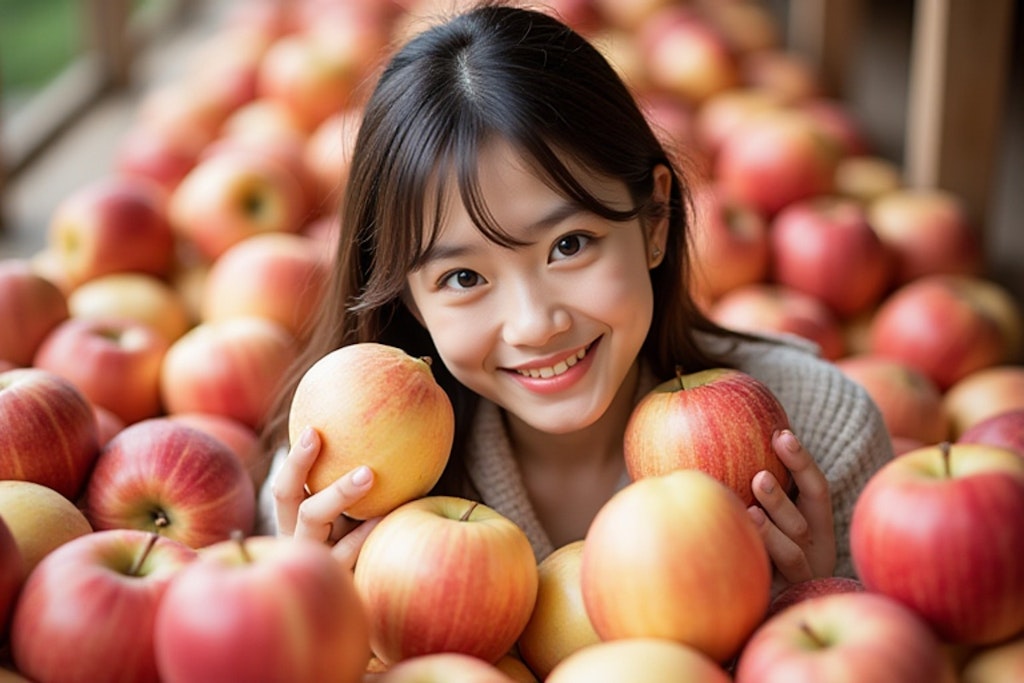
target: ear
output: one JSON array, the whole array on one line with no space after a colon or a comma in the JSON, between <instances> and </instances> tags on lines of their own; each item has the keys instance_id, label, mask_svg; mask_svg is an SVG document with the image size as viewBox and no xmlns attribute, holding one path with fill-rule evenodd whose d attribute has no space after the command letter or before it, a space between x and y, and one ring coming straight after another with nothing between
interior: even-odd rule
<instances>
[{"instance_id":1,"label":"ear","mask_svg":"<svg viewBox=\"0 0 1024 683\"><path fill-rule=\"evenodd\" d=\"M649 269L657 267L663 259L667 241L669 219L667 211L663 216L651 221L647 221L643 227L647 252ZM670 169L663 164L659 164L653 170L653 182L652 201L667 207L669 203L673 178Z\"/></svg>"}]
</instances>

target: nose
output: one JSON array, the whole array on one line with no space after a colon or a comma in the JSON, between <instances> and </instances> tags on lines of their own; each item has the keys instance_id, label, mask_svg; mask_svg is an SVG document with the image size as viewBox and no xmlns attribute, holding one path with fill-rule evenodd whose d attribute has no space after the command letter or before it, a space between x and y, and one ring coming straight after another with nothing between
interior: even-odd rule
<instances>
[{"instance_id":1,"label":"nose","mask_svg":"<svg viewBox=\"0 0 1024 683\"><path fill-rule=\"evenodd\" d=\"M536 279L524 278L509 288L502 302L504 311L503 336L506 343L513 346L524 346L541 347L557 335L568 330L571 325L571 317L558 292L554 291L543 282Z\"/></svg>"}]
</instances>

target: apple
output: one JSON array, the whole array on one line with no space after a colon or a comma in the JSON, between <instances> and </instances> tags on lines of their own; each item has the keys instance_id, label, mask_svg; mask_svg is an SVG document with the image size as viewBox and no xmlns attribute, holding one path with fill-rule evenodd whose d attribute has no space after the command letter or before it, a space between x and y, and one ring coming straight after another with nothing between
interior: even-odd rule
<instances>
[{"instance_id":1,"label":"apple","mask_svg":"<svg viewBox=\"0 0 1024 683\"><path fill-rule=\"evenodd\" d=\"M195 82L196 87L213 90L230 112L234 112L256 98L259 67L269 46L278 34L277 30L269 32L253 28L234 25L226 21L191 50L191 62L187 68L186 78ZM266 2L265 5L280 4Z\"/></svg>"},{"instance_id":2,"label":"apple","mask_svg":"<svg viewBox=\"0 0 1024 683\"><path fill-rule=\"evenodd\" d=\"M100 449L115 435L128 425L126 422L110 410L95 403L91 405L96 422L97 430L97 442Z\"/></svg>"},{"instance_id":3,"label":"apple","mask_svg":"<svg viewBox=\"0 0 1024 683\"><path fill-rule=\"evenodd\" d=\"M236 454L223 442L200 430L164 417L156 417L129 425L106 444L99 455L84 494L83 509L94 529L131 528L155 532L197 549L228 538L234 529L248 534L255 526L256 498L252 480Z\"/></svg>"},{"instance_id":4,"label":"apple","mask_svg":"<svg viewBox=\"0 0 1024 683\"><path fill-rule=\"evenodd\" d=\"M969 374L947 389L943 396L943 409L950 421L953 440L958 439L966 430L988 418L1003 412L1024 408L1024 366L1007 364L987 367Z\"/></svg>"},{"instance_id":5,"label":"apple","mask_svg":"<svg viewBox=\"0 0 1024 683\"><path fill-rule=\"evenodd\" d=\"M931 188L901 187L875 198L869 205L869 219L880 237L896 255L896 280L903 284L924 275L951 274L975 276L981 275L983 267L983 253L980 234L968 217L962 198L948 191Z\"/></svg>"},{"instance_id":6,"label":"apple","mask_svg":"<svg viewBox=\"0 0 1024 683\"><path fill-rule=\"evenodd\" d=\"M210 144L205 150L204 157L228 147L225 143L261 143L268 140L275 144L297 143L304 144L311 133L297 115L281 101L267 97L258 97L233 111L224 124L220 139Z\"/></svg>"},{"instance_id":7,"label":"apple","mask_svg":"<svg viewBox=\"0 0 1024 683\"><path fill-rule=\"evenodd\" d=\"M955 441L961 443L971 443L997 446L1013 450L1024 456L1024 408L1018 408L995 414L976 423L963 431Z\"/></svg>"},{"instance_id":8,"label":"apple","mask_svg":"<svg viewBox=\"0 0 1024 683\"><path fill-rule=\"evenodd\" d=\"M354 570L355 584L369 615L371 648L376 656L389 667L410 657L441 652L460 652L493 663L510 651L529 620L538 590L537 562L528 539L520 527L488 506L457 497L429 496L408 502L387 514L367 536Z\"/></svg>"},{"instance_id":9,"label":"apple","mask_svg":"<svg viewBox=\"0 0 1024 683\"><path fill-rule=\"evenodd\" d=\"M494 667L506 675L516 683L541 683L538 678L514 651L500 658L494 663Z\"/></svg>"},{"instance_id":10,"label":"apple","mask_svg":"<svg viewBox=\"0 0 1024 683\"><path fill-rule=\"evenodd\" d=\"M161 396L167 413L198 412L213 413L233 418L255 429L261 427L277 390L297 351L295 339L282 325L266 318L251 316L199 323L172 344L165 355L160 377Z\"/></svg>"},{"instance_id":11,"label":"apple","mask_svg":"<svg viewBox=\"0 0 1024 683\"><path fill-rule=\"evenodd\" d=\"M777 47L782 43L781 27L770 6L759 0L729 0L725 2L708 3L701 6L701 10L706 13L708 18L724 36L733 49L743 58L758 51Z\"/></svg>"},{"instance_id":12,"label":"apple","mask_svg":"<svg viewBox=\"0 0 1024 683\"><path fill-rule=\"evenodd\" d=\"M0 373L0 457L0 480L24 480L42 484L73 500L82 490L99 450L97 425L91 404L71 382L57 374L38 368L18 368Z\"/></svg>"},{"instance_id":13,"label":"apple","mask_svg":"<svg viewBox=\"0 0 1024 683\"><path fill-rule=\"evenodd\" d=\"M157 84L144 92L136 110L136 124L154 130L160 131L194 149L200 149L217 138L224 122L232 110L220 89L202 86L196 79L178 78Z\"/></svg>"},{"instance_id":14,"label":"apple","mask_svg":"<svg viewBox=\"0 0 1024 683\"><path fill-rule=\"evenodd\" d=\"M320 453L309 472L307 484L311 492L318 492L352 469L364 464L374 470L375 480L372 489L345 513L353 518L366 519L383 515L410 500L426 495L438 481L448 461L454 437L454 410L447 395L434 378L429 359L413 357L399 348L384 344L366 342L347 345L326 354L306 370L297 385L290 405L288 424L290 443L296 443L305 427L315 427L321 439Z\"/></svg>"},{"instance_id":15,"label":"apple","mask_svg":"<svg viewBox=\"0 0 1024 683\"><path fill-rule=\"evenodd\" d=\"M785 410L767 386L751 375L735 369L716 368L684 375L677 369L677 377L659 384L636 405L625 429L623 455L628 473L633 480L661 475L679 469L697 469L711 475L728 486L747 506L757 503L751 488L753 476L763 470L769 471L787 490L790 486L790 473L774 452L771 439L777 431L789 428L789 421Z\"/></svg>"},{"instance_id":16,"label":"apple","mask_svg":"<svg viewBox=\"0 0 1024 683\"><path fill-rule=\"evenodd\" d=\"M982 648L968 656L961 669L959 683L1009 683L1013 681L1020 680L1024 677L1024 633L1006 642Z\"/></svg>"},{"instance_id":17,"label":"apple","mask_svg":"<svg viewBox=\"0 0 1024 683\"><path fill-rule=\"evenodd\" d=\"M700 105L696 112L693 125L695 138L702 149L712 158L716 156L725 140L737 130L740 125L765 112L776 110L784 105L775 93L761 89L737 87L716 94L710 97Z\"/></svg>"},{"instance_id":18,"label":"apple","mask_svg":"<svg viewBox=\"0 0 1024 683\"><path fill-rule=\"evenodd\" d=\"M767 614L766 619L794 604L817 597L839 593L854 592L860 592L865 590L862 582L858 578L843 576L822 576L808 579L789 585L772 598Z\"/></svg>"},{"instance_id":19,"label":"apple","mask_svg":"<svg viewBox=\"0 0 1024 683\"><path fill-rule=\"evenodd\" d=\"M29 481L13 480L0 480L0 516L15 539L22 560L25 576L30 575L40 561L52 551L72 539L91 533L93 529L82 511L66 497L49 487Z\"/></svg>"},{"instance_id":20,"label":"apple","mask_svg":"<svg viewBox=\"0 0 1024 683\"><path fill-rule=\"evenodd\" d=\"M516 683L516 679L503 672L494 664L470 655L454 652L439 652L412 657L394 665L377 678L371 679L378 683Z\"/></svg>"},{"instance_id":21,"label":"apple","mask_svg":"<svg viewBox=\"0 0 1024 683\"><path fill-rule=\"evenodd\" d=\"M796 51L778 45L767 49L744 54L739 64L740 81L743 87L764 92L778 98L780 102L789 107L799 107L806 102L821 95L821 79L817 70L808 58Z\"/></svg>"},{"instance_id":22,"label":"apple","mask_svg":"<svg viewBox=\"0 0 1024 683\"><path fill-rule=\"evenodd\" d=\"M325 258L320 245L309 237L291 233L264 233L246 238L227 249L211 266L206 277L201 307L201 318L205 321L217 321L240 316L262 316L280 323L297 339L306 338L322 300L331 267L331 260Z\"/></svg>"},{"instance_id":23,"label":"apple","mask_svg":"<svg viewBox=\"0 0 1024 683\"><path fill-rule=\"evenodd\" d=\"M157 614L154 628L156 656L162 683L196 683L226 681L276 681L292 683L314 683L331 680L340 683L359 683L370 657L366 615L355 590L351 573L335 559L327 546L307 540L288 537L257 536L246 538L237 536L202 549L197 560L182 570L168 590Z\"/></svg>"},{"instance_id":24,"label":"apple","mask_svg":"<svg viewBox=\"0 0 1024 683\"><path fill-rule=\"evenodd\" d=\"M536 675L545 680L558 663L577 650L600 641L587 614L582 595L580 579L583 545L583 541L579 540L559 547L538 564L538 590L536 602L530 617L517 642L519 653L523 660Z\"/></svg>"},{"instance_id":25,"label":"apple","mask_svg":"<svg viewBox=\"0 0 1024 683\"><path fill-rule=\"evenodd\" d=\"M154 125L148 125L137 122L119 136L113 155L113 168L117 175L151 181L165 192L170 193L195 165L206 143L194 137L182 136Z\"/></svg>"},{"instance_id":26,"label":"apple","mask_svg":"<svg viewBox=\"0 0 1024 683\"><path fill-rule=\"evenodd\" d=\"M140 272L119 272L98 277L76 287L67 297L67 304L71 317L92 319L109 318L125 318L145 323L158 332L170 343L177 339L194 324L183 295L164 279Z\"/></svg>"},{"instance_id":27,"label":"apple","mask_svg":"<svg viewBox=\"0 0 1024 683\"><path fill-rule=\"evenodd\" d=\"M71 192L58 202L50 218L45 241L56 255L68 282L72 287L98 276L118 271L137 271L162 276L169 272L174 256L174 237L165 211L166 197L163 191L148 180L123 176L111 176L93 180Z\"/></svg>"},{"instance_id":28,"label":"apple","mask_svg":"<svg viewBox=\"0 0 1024 683\"><path fill-rule=\"evenodd\" d=\"M18 258L0 259L0 358L18 366L30 366L36 350L52 329L70 315L65 294L56 284L36 271L29 260Z\"/></svg>"},{"instance_id":29,"label":"apple","mask_svg":"<svg viewBox=\"0 0 1024 683\"><path fill-rule=\"evenodd\" d=\"M630 32L635 32L665 8L673 5L675 0L632 0L628 1L616 0L591 0L603 24Z\"/></svg>"},{"instance_id":30,"label":"apple","mask_svg":"<svg viewBox=\"0 0 1024 683\"><path fill-rule=\"evenodd\" d=\"M14 662L20 672L38 681L108 681L116 670L116 680L154 683L159 680L153 642L156 613L168 587L180 570L196 558L196 551L178 542L149 533L127 529L92 532L69 541L45 557L26 580L14 614L11 630L11 650ZM54 647L59 643L74 643L74 647Z\"/></svg>"},{"instance_id":31,"label":"apple","mask_svg":"<svg viewBox=\"0 0 1024 683\"><path fill-rule=\"evenodd\" d=\"M68 378L89 401L108 409L127 424L158 415L162 412L159 381L162 363L171 343L164 335L148 324L127 318L82 318L72 317L57 326L47 337L38 350L33 365Z\"/></svg>"},{"instance_id":32,"label":"apple","mask_svg":"<svg viewBox=\"0 0 1024 683\"><path fill-rule=\"evenodd\" d=\"M254 482L254 490L258 491L263 484L269 471L271 459L263 450L259 434L251 427L231 417L211 413L192 412L167 415L169 419L182 423L205 432L225 443L236 454Z\"/></svg>"},{"instance_id":33,"label":"apple","mask_svg":"<svg viewBox=\"0 0 1024 683\"><path fill-rule=\"evenodd\" d=\"M267 156L224 152L204 158L180 182L168 199L167 215L176 234L195 247L198 252L211 261L217 258L230 246L251 235L267 232L296 232L308 215L305 190L300 181L279 162Z\"/></svg>"},{"instance_id":34,"label":"apple","mask_svg":"<svg viewBox=\"0 0 1024 683\"><path fill-rule=\"evenodd\" d=\"M1019 633L1024 627L1024 541L1024 526L1006 521L1024 519L1024 460L1014 451L991 446L948 442L906 453L886 464L872 476L856 500L851 520L850 548L857 575L869 591L882 593L917 611L946 641L976 645L992 644Z\"/></svg>"},{"instance_id":35,"label":"apple","mask_svg":"<svg viewBox=\"0 0 1024 683\"><path fill-rule=\"evenodd\" d=\"M344 197L344 189L348 179L350 164L359 128L362 122L363 108L356 106L350 106L329 116L308 135L303 152L303 158L309 173L316 184L319 210L329 215L337 215L341 208Z\"/></svg>"},{"instance_id":36,"label":"apple","mask_svg":"<svg viewBox=\"0 0 1024 683\"><path fill-rule=\"evenodd\" d=\"M10 618L25 577L25 567L15 537L4 520L0 516L0 642L6 642Z\"/></svg>"},{"instance_id":37,"label":"apple","mask_svg":"<svg viewBox=\"0 0 1024 683\"><path fill-rule=\"evenodd\" d=\"M663 683L667 681L691 681L695 683L727 683L732 679L721 666L693 647L667 639L635 637L597 643L575 652L559 663L546 679L544 683L614 683L625 681L632 683Z\"/></svg>"},{"instance_id":38,"label":"apple","mask_svg":"<svg viewBox=\"0 0 1024 683\"><path fill-rule=\"evenodd\" d=\"M847 343L843 324L832 310L818 298L783 285L765 282L740 286L726 293L708 307L708 315L718 324L740 331L758 333L790 334L812 342L817 346L822 357L833 361L847 355Z\"/></svg>"},{"instance_id":39,"label":"apple","mask_svg":"<svg viewBox=\"0 0 1024 683\"><path fill-rule=\"evenodd\" d=\"M770 600L772 571L766 547L744 504L732 490L701 470L679 470L638 480L615 493L599 510L585 535L581 571L581 588L588 616L602 640L644 637L666 638L695 648L719 663L734 657L765 615Z\"/></svg>"},{"instance_id":40,"label":"apple","mask_svg":"<svg viewBox=\"0 0 1024 683\"><path fill-rule=\"evenodd\" d=\"M848 356L840 359L835 363L844 374L864 388L880 410L887 429L891 438L909 438L926 445L935 444L950 438L950 422L942 407L944 397L934 382L925 374L905 362L867 353Z\"/></svg>"},{"instance_id":41,"label":"apple","mask_svg":"<svg viewBox=\"0 0 1024 683\"><path fill-rule=\"evenodd\" d=\"M903 186L902 172L894 162L886 158L872 154L859 154L843 156L836 166L834 188L836 194L856 200L868 208L874 200ZM870 211L867 219L871 222Z\"/></svg>"},{"instance_id":42,"label":"apple","mask_svg":"<svg viewBox=\"0 0 1024 683\"><path fill-rule=\"evenodd\" d=\"M779 109L754 117L740 125L722 144L715 161L714 173L726 195L744 202L770 217L794 201L833 192L836 166L841 156L837 146L807 116L790 109Z\"/></svg>"},{"instance_id":43,"label":"apple","mask_svg":"<svg viewBox=\"0 0 1024 683\"><path fill-rule=\"evenodd\" d=\"M799 101L794 104L794 110L805 115L821 130L825 136L830 138L840 151L841 158L868 154L872 150L865 131L855 116L850 106L843 101L818 94Z\"/></svg>"},{"instance_id":44,"label":"apple","mask_svg":"<svg viewBox=\"0 0 1024 683\"><path fill-rule=\"evenodd\" d=\"M800 602L768 619L752 636L738 659L734 677L735 683L808 683L830 680L873 681L904 681L908 683L955 683L957 679L951 659L945 654L939 641L924 621L910 610L888 597L861 591L821 596Z\"/></svg>"},{"instance_id":45,"label":"apple","mask_svg":"<svg viewBox=\"0 0 1024 683\"><path fill-rule=\"evenodd\" d=\"M927 374L943 392L971 373L1010 360L1018 345L1021 314L1010 293L999 284L983 278L949 275L931 275L918 278L901 286L880 303L872 319L869 334L869 349L872 353L904 362Z\"/></svg>"}]
</instances>

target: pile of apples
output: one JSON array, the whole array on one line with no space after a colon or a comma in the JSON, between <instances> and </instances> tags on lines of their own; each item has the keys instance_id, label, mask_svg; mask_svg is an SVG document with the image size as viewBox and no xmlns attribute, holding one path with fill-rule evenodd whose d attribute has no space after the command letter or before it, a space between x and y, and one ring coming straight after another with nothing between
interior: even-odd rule
<instances>
[{"instance_id":1,"label":"pile of apples","mask_svg":"<svg viewBox=\"0 0 1024 683\"><path fill-rule=\"evenodd\" d=\"M693 193L694 291L707 314L726 326L805 339L867 391L879 407L898 456L872 479L857 502L851 537L858 579L820 579L774 595L766 557L736 492L714 477L692 471L642 472L599 513L588 536L537 562L522 530L492 509L456 498L422 497L422 483L373 530L354 573L342 568L324 545L254 535L257 501L270 461L258 438L277 386L305 339L329 275L347 167L366 96L393 46L459 4L444 0L250 0L230 4L220 27L175 80L147 90L107 172L55 203L44 250L0 263L0 681L446 681L716 681L828 680L829 671L858 672L857 680L1000 681L1024 678L1024 315L1011 293L985 275L980 234L956 195L903 186L899 169L873 151L869 137L843 103L824 96L809 64L781 46L774 18L758 0L552 0L542 3L595 42L629 83L686 176ZM426 433L449 433L434 417ZM446 454L429 459L436 478Z\"/></svg>"}]
</instances>

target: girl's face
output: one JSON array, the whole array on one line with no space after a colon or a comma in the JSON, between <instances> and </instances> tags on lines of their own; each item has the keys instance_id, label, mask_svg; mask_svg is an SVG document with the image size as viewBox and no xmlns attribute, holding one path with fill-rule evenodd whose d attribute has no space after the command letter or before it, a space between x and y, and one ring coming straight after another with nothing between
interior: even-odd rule
<instances>
[{"instance_id":1,"label":"girl's face","mask_svg":"<svg viewBox=\"0 0 1024 683\"><path fill-rule=\"evenodd\" d=\"M490 241L480 233L463 206L454 183L440 234L423 265L408 276L409 304L430 333L441 359L458 381L540 431L566 434L591 425L605 413L636 361L652 320L653 296L648 269L657 264L665 242L666 220L642 227L639 220L621 224L581 211L543 182L507 143L488 145L480 158L480 190L496 224L526 245L509 249ZM579 175L590 191L617 208L628 209L632 203L625 185L601 177ZM666 169L658 169L656 196L667 196L669 180Z\"/></svg>"}]
</instances>

